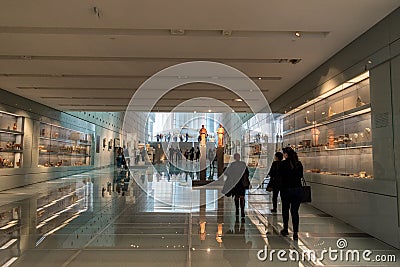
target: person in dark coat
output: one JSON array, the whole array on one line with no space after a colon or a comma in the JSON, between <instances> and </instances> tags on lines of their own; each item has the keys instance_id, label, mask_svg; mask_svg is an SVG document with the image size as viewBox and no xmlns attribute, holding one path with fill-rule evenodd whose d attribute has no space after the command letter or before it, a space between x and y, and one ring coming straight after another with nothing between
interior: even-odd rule
<instances>
[{"instance_id":1,"label":"person in dark coat","mask_svg":"<svg viewBox=\"0 0 400 267\"><path fill-rule=\"evenodd\" d=\"M198 146L195 153L196 153L196 161L199 161L200 157L200 150Z\"/></svg>"},{"instance_id":2,"label":"person in dark coat","mask_svg":"<svg viewBox=\"0 0 400 267\"><path fill-rule=\"evenodd\" d=\"M296 152L290 147L283 148L283 153L285 160L281 164L279 170L280 175L282 180L281 187L282 212L283 222L284 228L280 231L281 235L286 236L290 233L288 233L289 209L292 217L293 231L293 240L298 240L299 222L299 209L301 202L303 194L302 188L302 184L301 180L303 176L303 168L302 164L299 160Z\"/></svg>"},{"instance_id":3,"label":"person in dark coat","mask_svg":"<svg viewBox=\"0 0 400 267\"><path fill-rule=\"evenodd\" d=\"M271 212L276 213L277 211L277 200L281 185L281 178L279 174L279 168L281 164L281 162L283 158L283 154L280 152L276 152L275 155L275 160L272 164L270 170L268 174L270 178L270 183L272 184L273 192L273 198L272 196L273 204L273 209L271 209Z\"/></svg>"},{"instance_id":4,"label":"person in dark coat","mask_svg":"<svg viewBox=\"0 0 400 267\"><path fill-rule=\"evenodd\" d=\"M245 162L240 161L240 154L236 153L234 156L235 161L230 164L226 169L224 173L227 177L227 179L222 190L222 193L229 197L230 196L234 197L236 213L236 216L239 216L239 203L240 205L241 213L241 217L244 218L245 216L245 197L246 189L243 184L243 179L248 179L249 175L249 171L247 167Z\"/></svg>"}]
</instances>

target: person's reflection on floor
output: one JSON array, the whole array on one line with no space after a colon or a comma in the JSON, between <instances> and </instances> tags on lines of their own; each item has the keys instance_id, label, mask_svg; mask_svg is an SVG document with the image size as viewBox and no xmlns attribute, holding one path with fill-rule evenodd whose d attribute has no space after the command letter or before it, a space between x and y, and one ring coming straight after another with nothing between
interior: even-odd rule
<instances>
[{"instance_id":1,"label":"person's reflection on floor","mask_svg":"<svg viewBox=\"0 0 400 267\"><path fill-rule=\"evenodd\" d=\"M190 172L185 172L185 182L189 181L188 180L188 173Z\"/></svg>"},{"instance_id":2,"label":"person's reflection on floor","mask_svg":"<svg viewBox=\"0 0 400 267\"><path fill-rule=\"evenodd\" d=\"M240 222L238 218L236 218L234 229L230 229L225 233L223 238L223 242L225 249L223 252L224 258L228 260L232 267L238 267L247 266L250 258L250 251L249 249L253 246L251 241L246 242L245 233L245 227L246 223L243 221Z\"/></svg>"}]
</instances>

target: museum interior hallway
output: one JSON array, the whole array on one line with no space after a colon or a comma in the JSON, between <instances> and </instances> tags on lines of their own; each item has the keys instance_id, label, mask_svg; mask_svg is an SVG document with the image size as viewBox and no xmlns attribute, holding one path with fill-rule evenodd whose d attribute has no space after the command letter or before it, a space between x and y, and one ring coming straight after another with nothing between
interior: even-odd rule
<instances>
[{"instance_id":1,"label":"museum interior hallway","mask_svg":"<svg viewBox=\"0 0 400 267\"><path fill-rule=\"evenodd\" d=\"M343 222L320 211L307 204L302 205L300 209L300 234L298 242L294 242L291 237L283 237L278 234L282 227L280 209L280 204L277 214L271 214L271 195L262 188L250 190L246 198L246 215L243 221L235 215L233 199L220 195L221 187L217 185L208 187L192 188L183 175L175 174L169 177L164 173L151 173L148 166L137 166L130 169L131 178L115 179L114 168L105 168L6 191L0 192L0 206L10 211L10 217L19 214L20 219L0 224L2 231L1 239L10 239L0 250L1 259L10 258L3 266L88 266L231 266L327 266L338 265L326 259L322 260L299 262L260 261L257 257L259 251L266 246L270 249L294 249L300 252L309 249L315 250L317 254L323 249L329 247L336 248L337 238L344 238L348 243L347 249L370 249L376 254L400 256L399 251ZM354 266L364 266L363 262L345 263ZM1 222L8 218L0 218Z\"/></svg>"}]
</instances>

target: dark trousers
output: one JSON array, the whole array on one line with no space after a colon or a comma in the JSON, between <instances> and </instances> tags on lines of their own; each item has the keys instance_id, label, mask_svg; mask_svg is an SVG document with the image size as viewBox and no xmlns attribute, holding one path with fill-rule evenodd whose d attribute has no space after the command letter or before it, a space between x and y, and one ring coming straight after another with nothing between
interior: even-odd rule
<instances>
[{"instance_id":1,"label":"dark trousers","mask_svg":"<svg viewBox=\"0 0 400 267\"><path fill-rule=\"evenodd\" d=\"M289 209L292 217L293 231L297 233L299 229L299 208L301 203L303 192L301 187L299 188L292 188L282 189L281 191L282 209L282 213L284 228L286 230L288 230L289 213Z\"/></svg>"},{"instance_id":2,"label":"dark trousers","mask_svg":"<svg viewBox=\"0 0 400 267\"><path fill-rule=\"evenodd\" d=\"M273 209L275 209L276 211L277 207L277 203L278 195L280 191L280 189L278 188L273 188L273 194L272 198L273 204Z\"/></svg>"},{"instance_id":3,"label":"dark trousers","mask_svg":"<svg viewBox=\"0 0 400 267\"><path fill-rule=\"evenodd\" d=\"M244 195L235 194L234 200L235 202L236 215L239 215L239 206L240 204L241 216L244 217L245 215L244 209L245 207L245 199Z\"/></svg>"}]
</instances>

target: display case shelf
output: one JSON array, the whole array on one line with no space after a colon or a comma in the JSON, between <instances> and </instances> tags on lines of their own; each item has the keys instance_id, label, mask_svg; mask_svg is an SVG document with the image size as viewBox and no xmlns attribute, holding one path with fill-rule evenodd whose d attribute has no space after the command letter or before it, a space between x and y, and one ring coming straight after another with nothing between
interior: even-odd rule
<instances>
[{"instance_id":1,"label":"display case shelf","mask_svg":"<svg viewBox=\"0 0 400 267\"><path fill-rule=\"evenodd\" d=\"M56 125L41 122L41 128L40 126L39 147L39 160L38 167L52 167L75 166L84 166L91 165L92 141L92 135Z\"/></svg>"},{"instance_id":2,"label":"display case shelf","mask_svg":"<svg viewBox=\"0 0 400 267\"><path fill-rule=\"evenodd\" d=\"M0 133L9 134L18 135L22 135L25 133L18 131L8 130L4 129L0 129Z\"/></svg>"},{"instance_id":3,"label":"display case shelf","mask_svg":"<svg viewBox=\"0 0 400 267\"><path fill-rule=\"evenodd\" d=\"M352 109L346 111L340 114L337 114L333 115L327 119L320 119L316 121L312 122L309 123L312 125L308 125L301 128L285 131L283 133L285 136L296 133L306 130L310 130L313 128L321 126L326 125L339 121L347 119L371 112L371 108L370 104L366 104L366 105Z\"/></svg>"},{"instance_id":4,"label":"display case shelf","mask_svg":"<svg viewBox=\"0 0 400 267\"><path fill-rule=\"evenodd\" d=\"M289 112L281 116L283 128L283 146L289 146L296 150L306 172L318 173L322 175L334 175L364 178L373 178L373 149L371 125L371 108L368 75L363 74L350 81L333 89L333 93L328 92Z\"/></svg>"}]
</instances>

